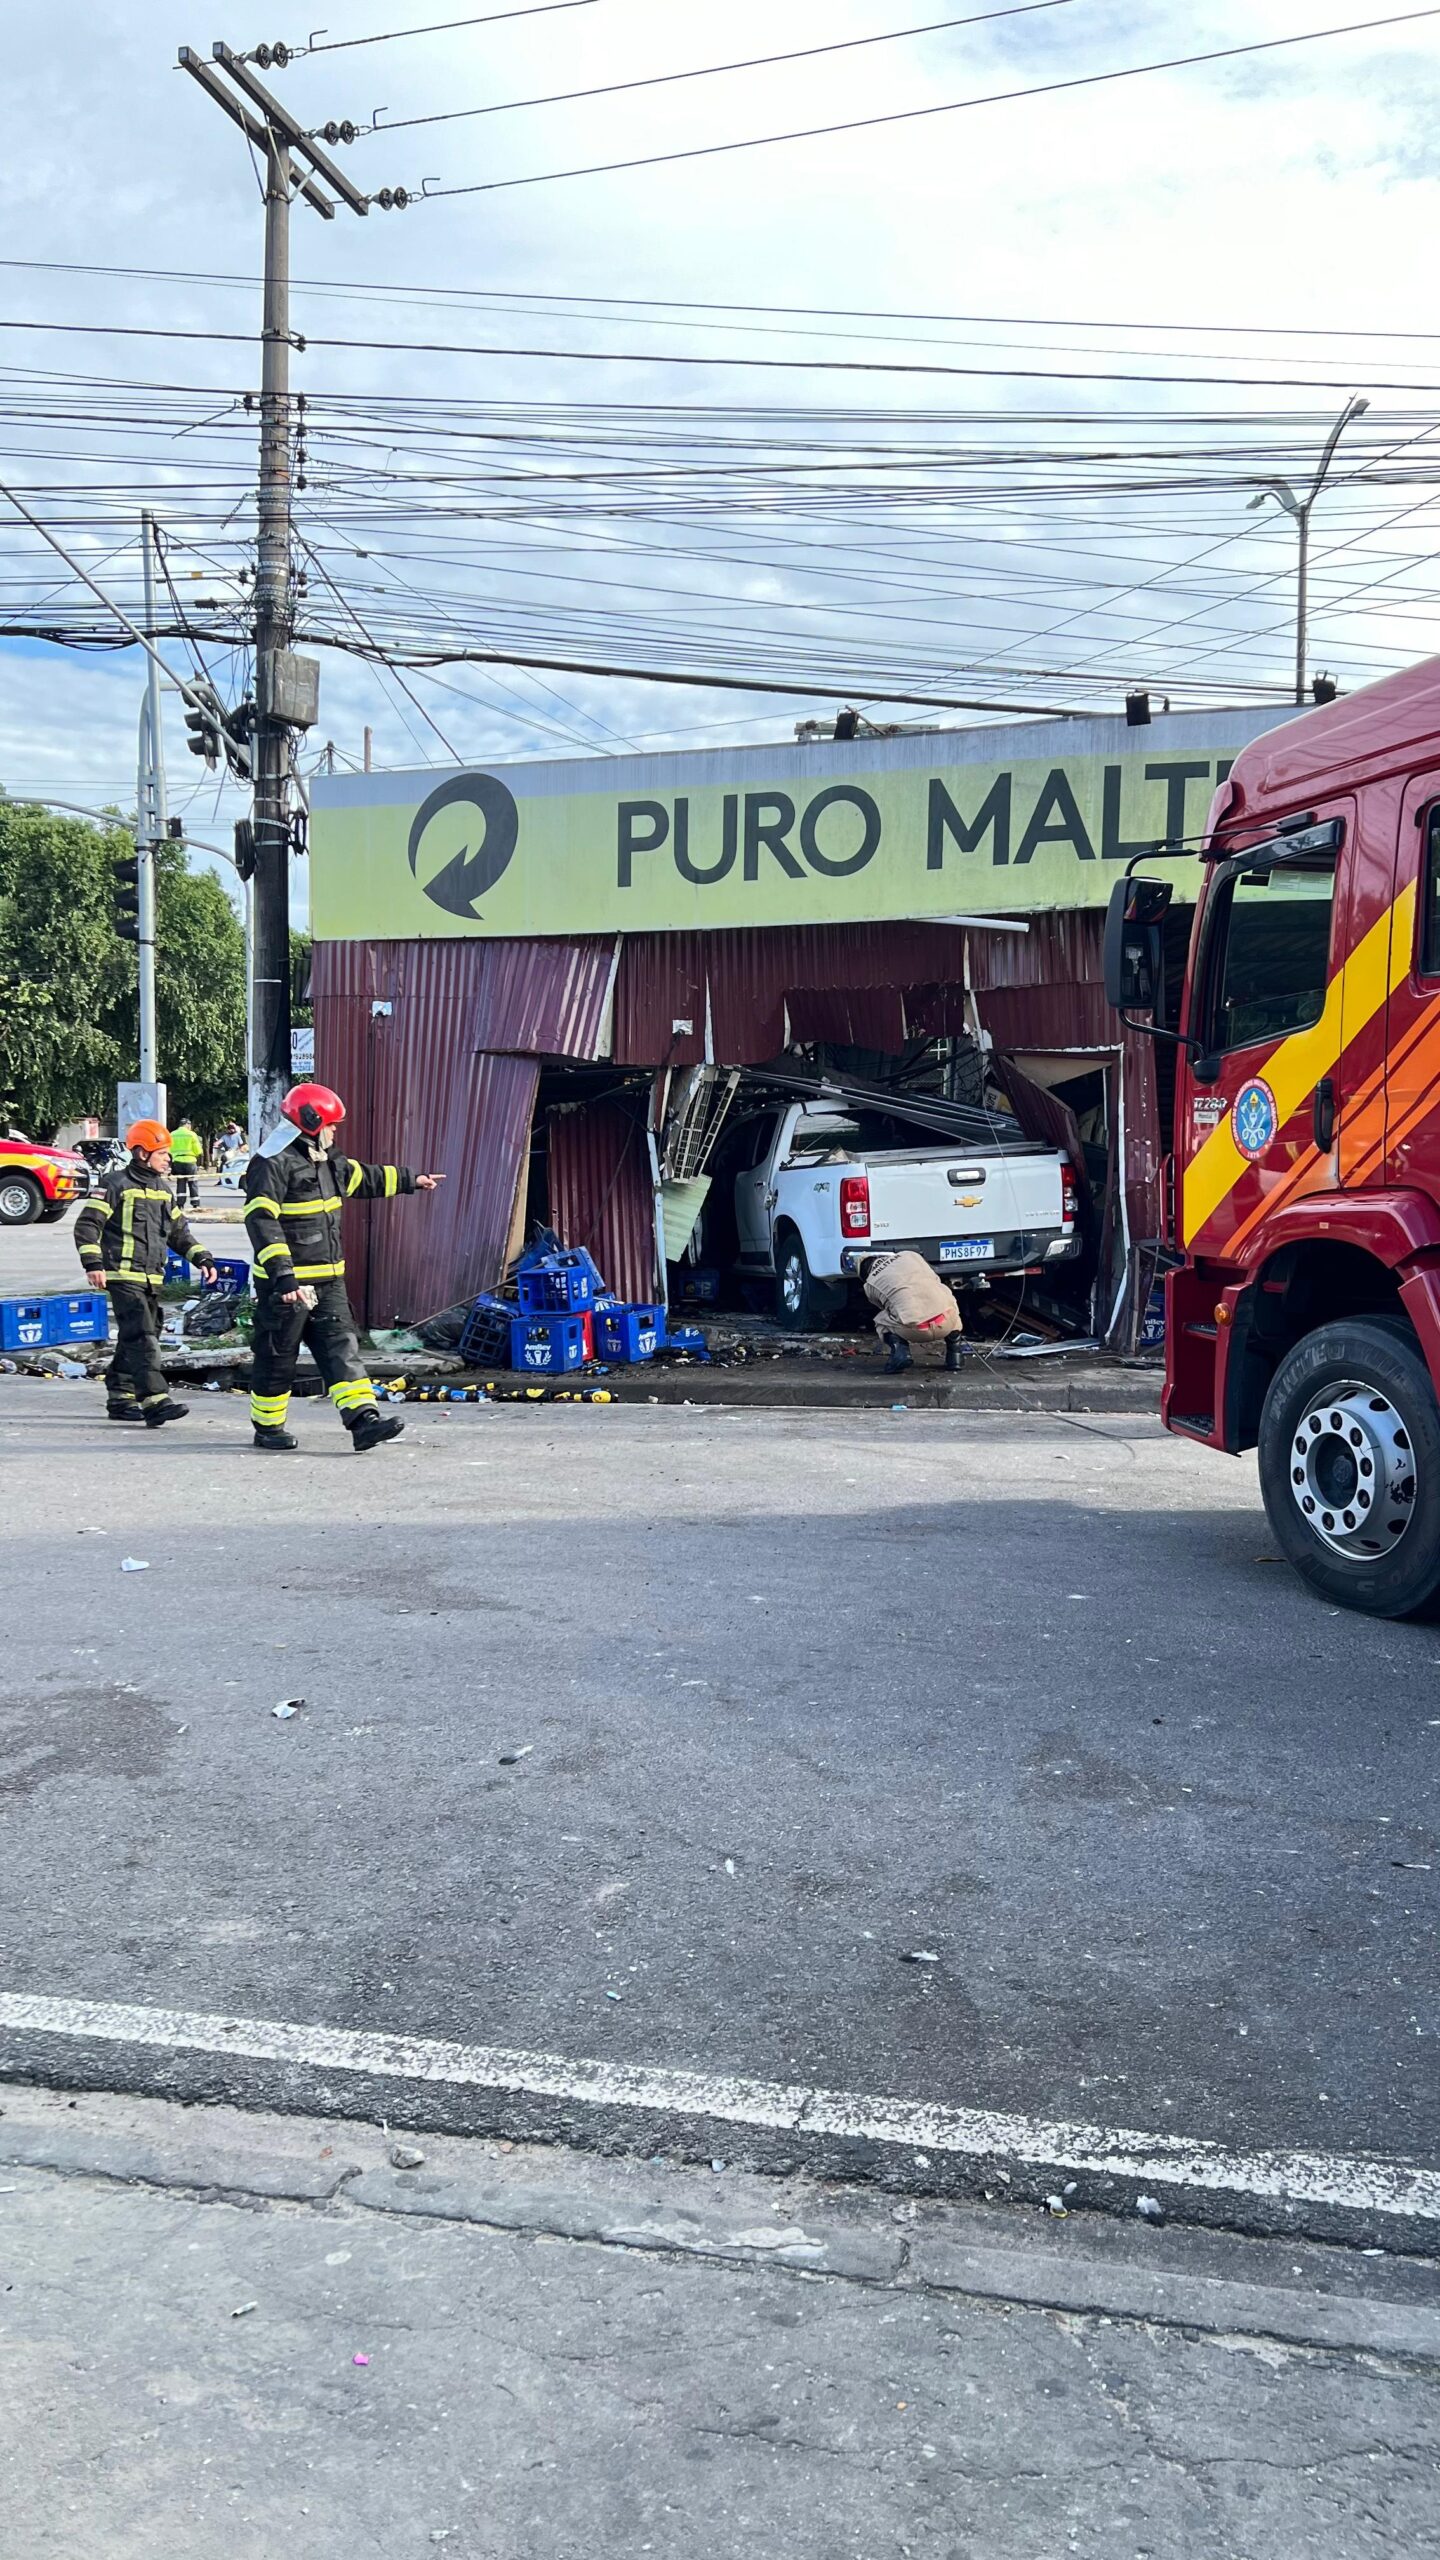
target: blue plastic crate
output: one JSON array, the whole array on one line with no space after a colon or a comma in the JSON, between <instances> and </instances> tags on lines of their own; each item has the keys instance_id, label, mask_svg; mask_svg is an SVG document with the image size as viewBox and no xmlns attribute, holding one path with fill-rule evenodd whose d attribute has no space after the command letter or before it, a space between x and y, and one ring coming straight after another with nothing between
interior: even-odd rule
<instances>
[{"instance_id":1,"label":"blue plastic crate","mask_svg":"<svg viewBox=\"0 0 1440 2560\"><path fill-rule=\"evenodd\" d=\"M585 1328L581 1317L565 1315L522 1315L512 1318L510 1329L510 1368L528 1373L560 1374L581 1367L585 1359Z\"/></svg>"},{"instance_id":2,"label":"blue plastic crate","mask_svg":"<svg viewBox=\"0 0 1440 2560\"><path fill-rule=\"evenodd\" d=\"M250 1265L241 1257L221 1257L216 1260L214 1277L202 1279L201 1286L221 1294L243 1295L248 1291L250 1280ZM167 1251L163 1276L165 1285L187 1284L191 1276L191 1265L184 1256Z\"/></svg>"},{"instance_id":3,"label":"blue plastic crate","mask_svg":"<svg viewBox=\"0 0 1440 2560\"><path fill-rule=\"evenodd\" d=\"M489 1293L481 1293L476 1297L467 1316L459 1344L459 1356L468 1364L478 1366L509 1365L511 1324L516 1313L512 1304Z\"/></svg>"},{"instance_id":4,"label":"blue plastic crate","mask_svg":"<svg viewBox=\"0 0 1440 2560\"><path fill-rule=\"evenodd\" d=\"M82 1341L107 1341L109 1336L109 1309L106 1294L102 1291L49 1298L44 1303L44 1340L51 1347Z\"/></svg>"},{"instance_id":5,"label":"blue plastic crate","mask_svg":"<svg viewBox=\"0 0 1440 2560\"><path fill-rule=\"evenodd\" d=\"M709 1359L707 1339L704 1331L699 1325L687 1323L668 1324L663 1338L667 1347L705 1360Z\"/></svg>"},{"instance_id":6,"label":"blue plastic crate","mask_svg":"<svg viewBox=\"0 0 1440 2560\"><path fill-rule=\"evenodd\" d=\"M681 1285L683 1296L688 1301L704 1304L718 1304L721 1288L721 1272L715 1268L700 1266L684 1268Z\"/></svg>"},{"instance_id":7,"label":"blue plastic crate","mask_svg":"<svg viewBox=\"0 0 1440 2560\"><path fill-rule=\"evenodd\" d=\"M45 1300L0 1300L0 1349L7 1352L43 1348L46 1341L45 1318Z\"/></svg>"},{"instance_id":8,"label":"blue plastic crate","mask_svg":"<svg viewBox=\"0 0 1440 2560\"><path fill-rule=\"evenodd\" d=\"M595 1346L597 1358L623 1363L640 1363L653 1358L656 1348L665 1338L664 1308L648 1304L621 1304L599 1310L594 1317Z\"/></svg>"},{"instance_id":9,"label":"blue plastic crate","mask_svg":"<svg viewBox=\"0 0 1440 2560\"><path fill-rule=\"evenodd\" d=\"M546 1255L543 1260L518 1267L516 1278L520 1309L525 1314L580 1313L591 1307L603 1283L591 1257L583 1249Z\"/></svg>"}]
</instances>

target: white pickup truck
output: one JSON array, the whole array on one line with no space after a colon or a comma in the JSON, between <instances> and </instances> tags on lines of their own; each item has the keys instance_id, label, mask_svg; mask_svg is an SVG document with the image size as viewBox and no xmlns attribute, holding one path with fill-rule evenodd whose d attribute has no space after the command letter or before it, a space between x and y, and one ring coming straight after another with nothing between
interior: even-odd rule
<instances>
[{"instance_id":1,"label":"white pickup truck","mask_svg":"<svg viewBox=\"0 0 1440 2560\"><path fill-rule=\"evenodd\" d=\"M913 1250L957 1282L968 1274L1016 1272L1069 1257L1079 1251L1079 1180L1066 1155L1003 1129L988 1139L929 1137L919 1144L885 1112L847 1105L795 1102L761 1112L737 1130L738 1164L734 1185L739 1270L752 1275L775 1275L775 1314L782 1325L797 1332L818 1327L843 1307L863 1255L876 1249Z\"/></svg>"}]
</instances>

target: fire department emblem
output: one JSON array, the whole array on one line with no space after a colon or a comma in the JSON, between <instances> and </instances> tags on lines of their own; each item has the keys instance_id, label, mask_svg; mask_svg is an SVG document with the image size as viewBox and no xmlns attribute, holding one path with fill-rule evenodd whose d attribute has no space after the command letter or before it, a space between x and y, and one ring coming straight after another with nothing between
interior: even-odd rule
<instances>
[{"instance_id":1,"label":"fire department emblem","mask_svg":"<svg viewBox=\"0 0 1440 2560\"><path fill-rule=\"evenodd\" d=\"M1273 1141L1278 1127L1278 1108L1272 1090L1263 1079L1255 1078L1246 1082L1236 1096L1232 1116L1233 1134L1237 1150L1249 1160L1254 1161L1265 1153Z\"/></svg>"}]
</instances>

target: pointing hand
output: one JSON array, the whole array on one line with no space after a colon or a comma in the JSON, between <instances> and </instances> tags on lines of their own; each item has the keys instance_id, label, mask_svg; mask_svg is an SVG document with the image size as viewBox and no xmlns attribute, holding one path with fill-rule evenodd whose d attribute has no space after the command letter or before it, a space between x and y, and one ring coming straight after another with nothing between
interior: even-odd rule
<instances>
[{"instance_id":1,"label":"pointing hand","mask_svg":"<svg viewBox=\"0 0 1440 2560\"><path fill-rule=\"evenodd\" d=\"M416 1176L416 1190L432 1193L446 1178L443 1174L427 1174Z\"/></svg>"}]
</instances>

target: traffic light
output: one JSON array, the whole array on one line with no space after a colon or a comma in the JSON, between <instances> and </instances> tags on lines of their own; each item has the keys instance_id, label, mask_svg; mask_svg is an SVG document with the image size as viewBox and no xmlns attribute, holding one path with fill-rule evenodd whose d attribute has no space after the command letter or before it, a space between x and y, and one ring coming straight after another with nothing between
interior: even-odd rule
<instances>
[{"instance_id":1,"label":"traffic light","mask_svg":"<svg viewBox=\"0 0 1440 2560\"><path fill-rule=\"evenodd\" d=\"M184 716L189 750L200 755L212 771L217 767L223 747L224 717L222 707L213 687L203 680L195 680L189 687L185 700Z\"/></svg>"},{"instance_id":2,"label":"traffic light","mask_svg":"<svg viewBox=\"0 0 1440 2560\"><path fill-rule=\"evenodd\" d=\"M225 717L223 745L229 770L238 781L252 780L252 761L251 746L254 732L255 708L253 701L246 699Z\"/></svg>"},{"instance_id":3,"label":"traffic light","mask_svg":"<svg viewBox=\"0 0 1440 2560\"><path fill-rule=\"evenodd\" d=\"M117 858L115 865L114 898L114 918L116 934L122 939L138 944L140 939L139 910L139 856Z\"/></svg>"}]
</instances>

